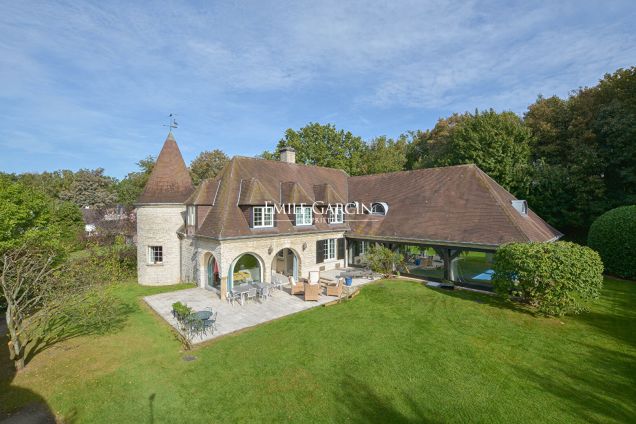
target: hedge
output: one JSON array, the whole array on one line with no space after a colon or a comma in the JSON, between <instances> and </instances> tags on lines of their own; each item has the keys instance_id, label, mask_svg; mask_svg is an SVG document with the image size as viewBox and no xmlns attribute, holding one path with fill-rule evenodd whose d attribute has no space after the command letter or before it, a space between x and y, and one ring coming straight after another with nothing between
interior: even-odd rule
<instances>
[{"instance_id":1,"label":"hedge","mask_svg":"<svg viewBox=\"0 0 636 424\"><path fill-rule=\"evenodd\" d=\"M598 253L587 247L568 242L556 242L552 243L513 243L500 246L494 257L494 273L492 282L496 292L507 298L525 303L544 315L561 315L580 312L586 310L586 302L598 298L603 282L603 265Z\"/></svg>"},{"instance_id":2,"label":"hedge","mask_svg":"<svg viewBox=\"0 0 636 424\"><path fill-rule=\"evenodd\" d=\"M605 266L606 271L610 274L625 278L636 279L636 205L620 207L609 211L597 218L590 228L588 236L588 245L599 253Z\"/></svg>"}]
</instances>

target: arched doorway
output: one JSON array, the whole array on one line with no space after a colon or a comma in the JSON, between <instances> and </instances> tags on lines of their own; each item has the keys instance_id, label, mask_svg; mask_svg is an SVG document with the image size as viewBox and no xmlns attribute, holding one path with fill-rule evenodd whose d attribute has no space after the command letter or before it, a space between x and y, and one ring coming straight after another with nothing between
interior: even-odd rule
<instances>
[{"instance_id":1,"label":"arched doorway","mask_svg":"<svg viewBox=\"0 0 636 424\"><path fill-rule=\"evenodd\" d=\"M246 253L235 259L232 264L230 270L230 274L228 277L228 289L235 285L250 282L263 282L263 267L261 264L261 260L255 254Z\"/></svg>"},{"instance_id":2,"label":"arched doorway","mask_svg":"<svg viewBox=\"0 0 636 424\"><path fill-rule=\"evenodd\" d=\"M280 274L287 276L293 276L297 281L299 272L298 273L299 263L298 257L292 249L288 248L283 248L275 255L272 264L272 272Z\"/></svg>"},{"instance_id":3,"label":"arched doorway","mask_svg":"<svg viewBox=\"0 0 636 424\"><path fill-rule=\"evenodd\" d=\"M220 273L218 263L213 255L210 255L207 262L207 278L206 282L208 287L213 289L220 290L220 286L221 282Z\"/></svg>"}]
</instances>

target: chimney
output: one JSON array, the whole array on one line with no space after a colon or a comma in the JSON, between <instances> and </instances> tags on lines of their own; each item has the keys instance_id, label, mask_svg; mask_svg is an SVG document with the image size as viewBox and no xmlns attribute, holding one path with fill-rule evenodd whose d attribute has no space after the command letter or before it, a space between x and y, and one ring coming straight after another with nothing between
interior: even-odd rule
<instances>
[{"instance_id":1,"label":"chimney","mask_svg":"<svg viewBox=\"0 0 636 424\"><path fill-rule=\"evenodd\" d=\"M280 149L280 160L283 162L290 163L294 163L296 162L295 155L295 149L291 147L287 146L285 146Z\"/></svg>"}]
</instances>

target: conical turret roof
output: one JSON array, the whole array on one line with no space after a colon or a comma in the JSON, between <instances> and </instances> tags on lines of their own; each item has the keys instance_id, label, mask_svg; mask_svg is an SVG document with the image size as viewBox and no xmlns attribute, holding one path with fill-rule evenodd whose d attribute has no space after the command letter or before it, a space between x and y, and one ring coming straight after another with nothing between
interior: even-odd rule
<instances>
[{"instance_id":1,"label":"conical turret roof","mask_svg":"<svg viewBox=\"0 0 636 424\"><path fill-rule=\"evenodd\" d=\"M194 189L190 175L172 132L170 132L167 137L146 185L137 203L141 204L164 203L184 203L193 192Z\"/></svg>"}]
</instances>

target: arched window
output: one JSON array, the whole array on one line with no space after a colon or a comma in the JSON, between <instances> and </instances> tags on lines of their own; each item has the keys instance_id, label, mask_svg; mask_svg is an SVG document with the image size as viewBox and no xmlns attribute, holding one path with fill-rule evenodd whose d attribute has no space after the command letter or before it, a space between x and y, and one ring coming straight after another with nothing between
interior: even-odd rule
<instances>
[{"instance_id":1,"label":"arched window","mask_svg":"<svg viewBox=\"0 0 636 424\"><path fill-rule=\"evenodd\" d=\"M372 204L371 214L376 215L385 216L388 211L388 204L387 204L383 202L378 202Z\"/></svg>"},{"instance_id":2,"label":"arched window","mask_svg":"<svg viewBox=\"0 0 636 424\"><path fill-rule=\"evenodd\" d=\"M244 254L236 260L232 270L232 277L233 285L235 285L247 282L261 282L261 267L259 259L251 254Z\"/></svg>"}]
</instances>

